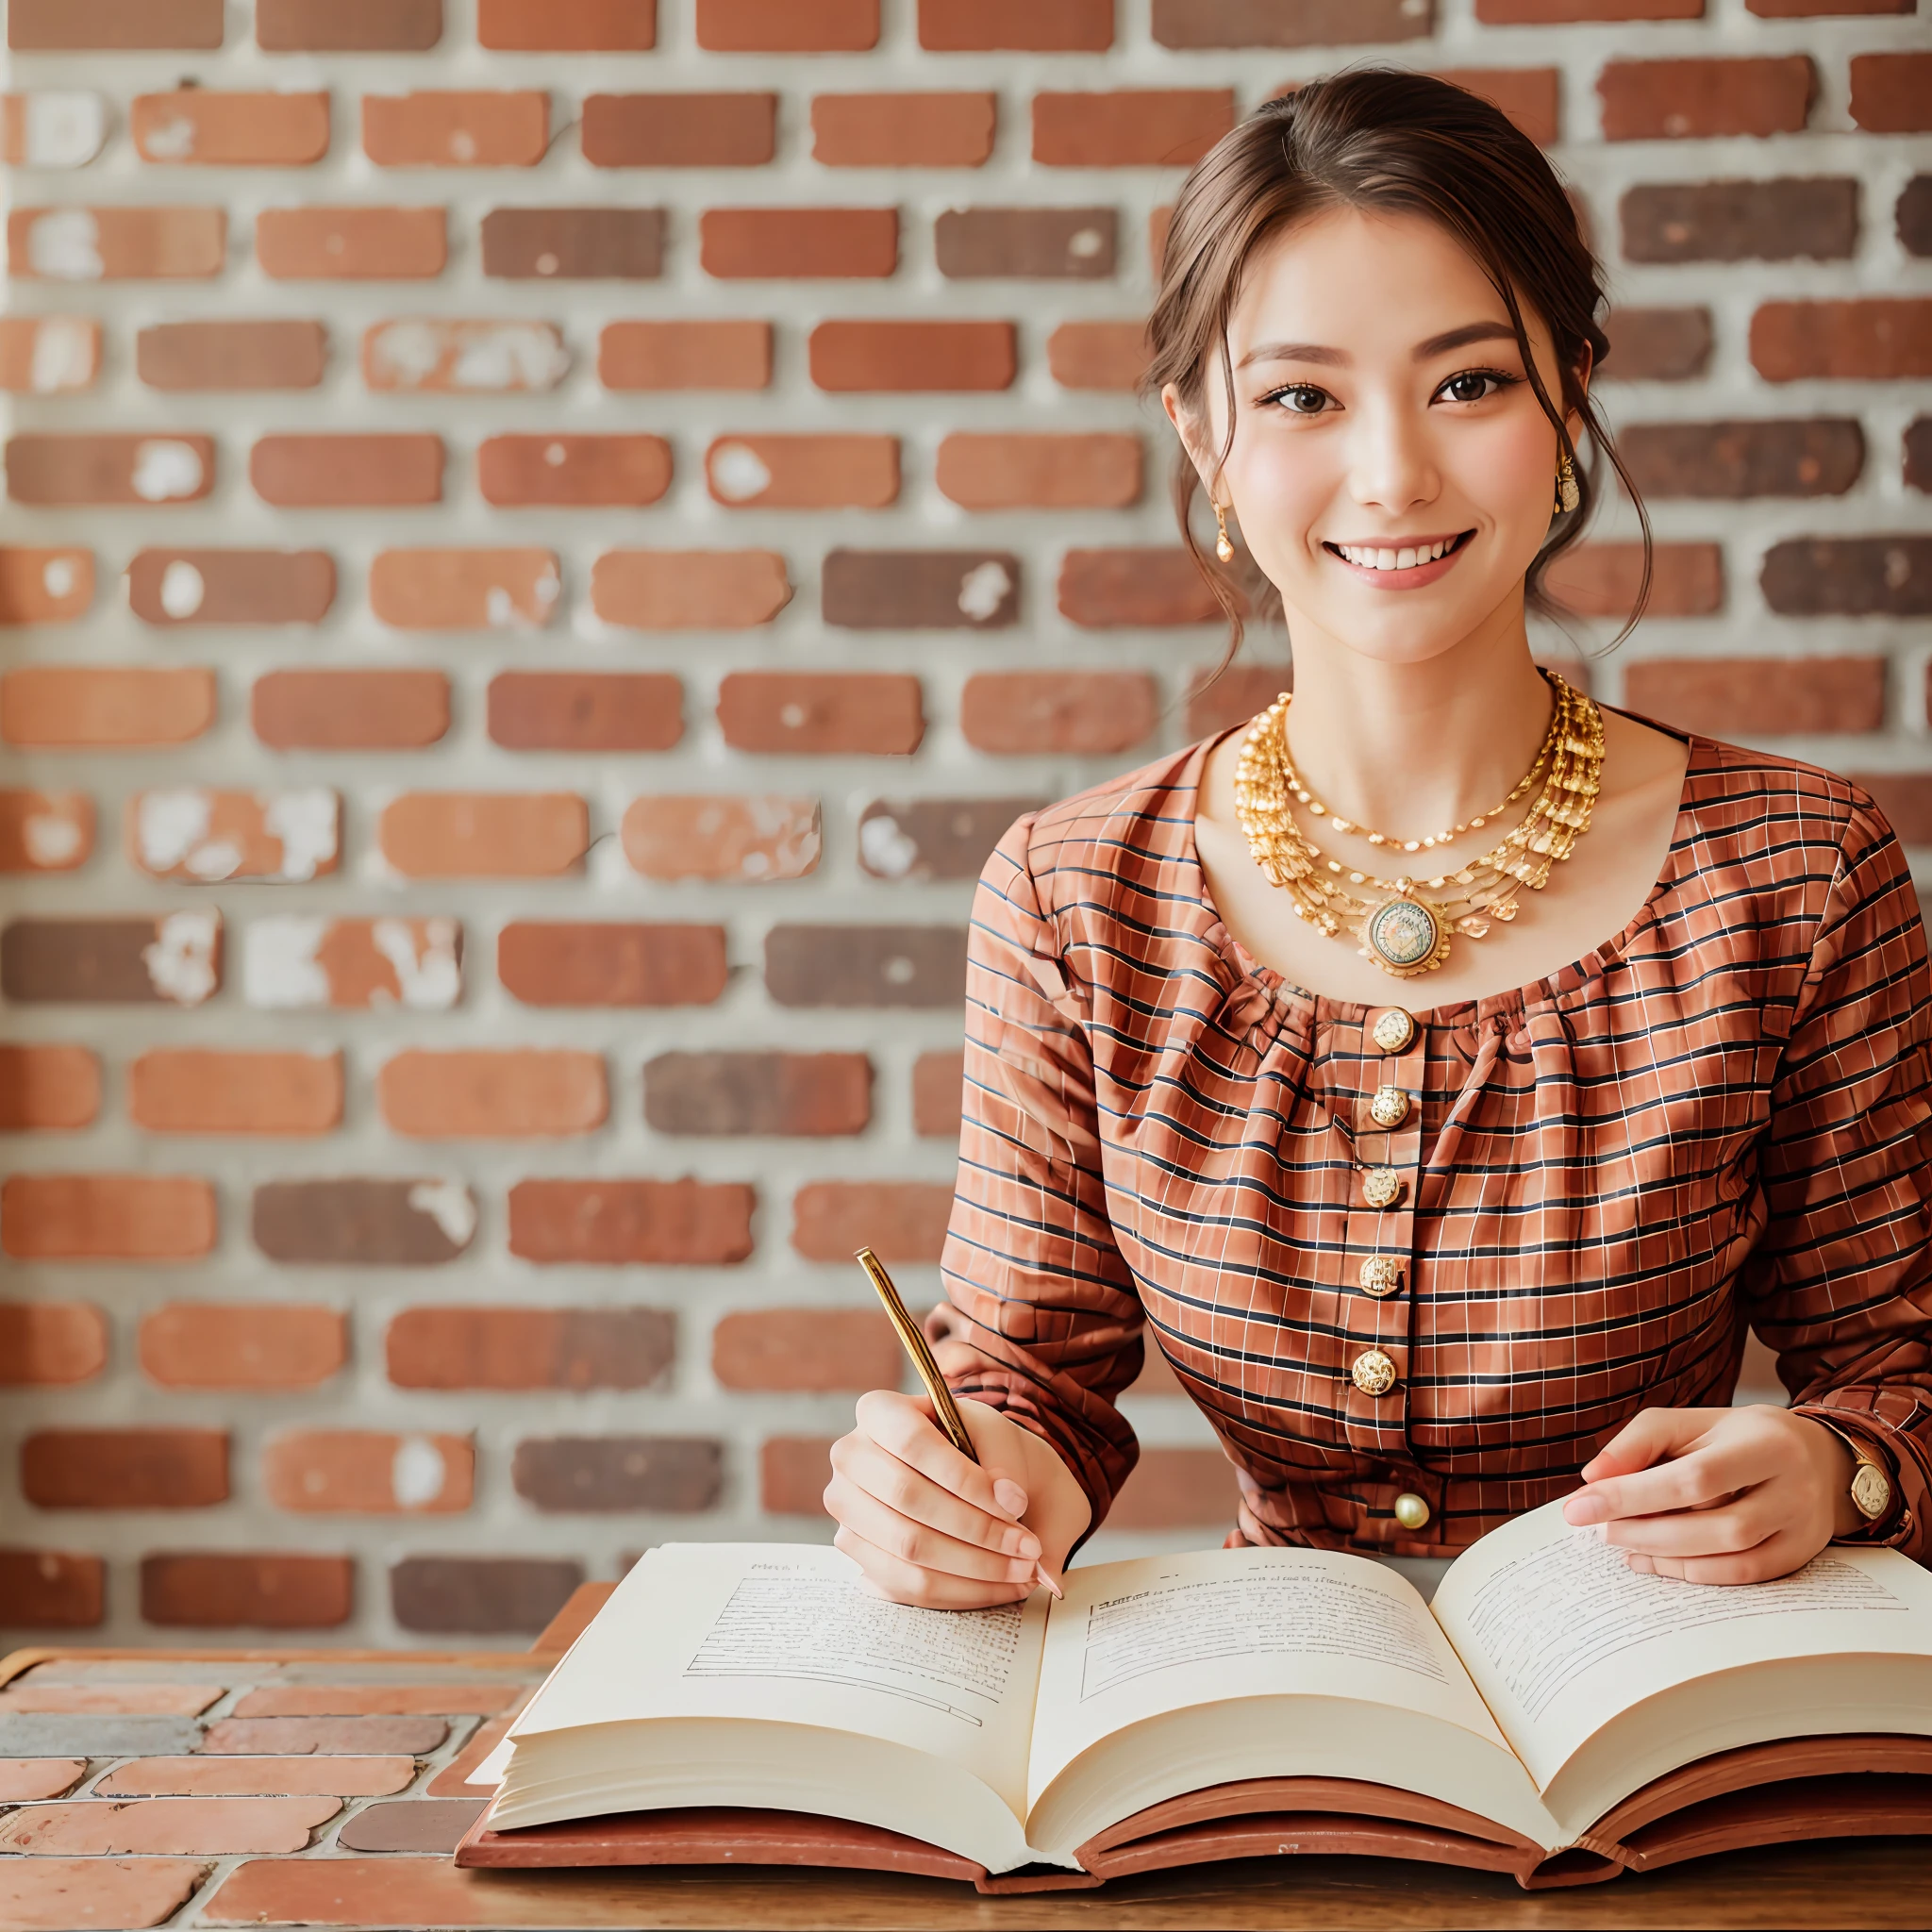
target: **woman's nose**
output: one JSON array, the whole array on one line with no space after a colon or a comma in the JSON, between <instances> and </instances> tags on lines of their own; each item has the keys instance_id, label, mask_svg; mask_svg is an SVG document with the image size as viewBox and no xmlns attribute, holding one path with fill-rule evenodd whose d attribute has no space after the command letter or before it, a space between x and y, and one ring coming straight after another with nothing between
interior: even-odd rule
<instances>
[{"instance_id":1,"label":"woman's nose","mask_svg":"<svg viewBox=\"0 0 1932 1932\"><path fill-rule=\"evenodd\" d=\"M1438 470L1425 430L1404 412L1391 409L1361 411L1350 452L1350 489L1356 503L1397 515L1439 493Z\"/></svg>"}]
</instances>

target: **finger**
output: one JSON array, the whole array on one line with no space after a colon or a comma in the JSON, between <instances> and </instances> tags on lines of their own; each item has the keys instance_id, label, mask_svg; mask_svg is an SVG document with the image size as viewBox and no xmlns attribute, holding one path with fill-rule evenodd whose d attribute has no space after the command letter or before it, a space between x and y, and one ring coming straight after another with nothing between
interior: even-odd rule
<instances>
[{"instance_id":1,"label":"finger","mask_svg":"<svg viewBox=\"0 0 1932 1932\"><path fill-rule=\"evenodd\" d=\"M1018 1583L1032 1576L1035 1559L1023 1555L1002 1555L958 1539L898 1512L858 1488L843 1475L835 1475L825 1496L826 1506L839 1523L873 1545L915 1567L982 1582Z\"/></svg>"},{"instance_id":2,"label":"finger","mask_svg":"<svg viewBox=\"0 0 1932 1932\"><path fill-rule=\"evenodd\" d=\"M1664 1576L1695 1585L1738 1586L1771 1580L1797 1570L1817 1552L1799 1538L1787 1532L1776 1535L1751 1550L1720 1557L1653 1557L1641 1553L1627 1553L1626 1559L1633 1571Z\"/></svg>"},{"instance_id":3,"label":"finger","mask_svg":"<svg viewBox=\"0 0 1932 1932\"><path fill-rule=\"evenodd\" d=\"M831 1456L835 1480L843 1479L853 1490L873 1498L895 1514L963 1543L974 1544L997 1557L1038 1557L1041 1544L1031 1531L1004 1515L991 1515L941 1485L874 1441L856 1432L835 1443ZM827 1489L827 1507L840 1514Z\"/></svg>"},{"instance_id":4,"label":"finger","mask_svg":"<svg viewBox=\"0 0 1932 1932\"><path fill-rule=\"evenodd\" d=\"M1024 1491L1020 1491L1019 1510L1008 1513L995 1487L996 1474L955 1449L938 1428L928 1403L888 1391L871 1391L859 1398L856 1413L858 1432L945 1491L990 1516L1010 1524L1025 1507Z\"/></svg>"},{"instance_id":5,"label":"finger","mask_svg":"<svg viewBox=\"0 0 1932 1932\"><path fill-rule=\"evenodd\" d=\"M970 1609L1020 1601L1031 1592L1029 1584L1007 1585L949 1577L913 1566L873 1545L849 1529L841 1528L834 1540L835 1546L859 1565L864 1582L891 1601L930 1608Z\"/></svg>"},{"instance_id":6,"label":"finger","mask_svg":"<svg viewBox=\"0 0 1932 1932\"><path fill-rule=\"evenodd\" d=\"M1650 1408L1641 1411L1584 1466L1580 1473L1586 1482L1634 1473L1660 1460L1681 1455L1708 1426L1698 1410Z\"/></svg>"},{"instance_id":7,"label":"finger","mask_svg":"<svg viewBox=\"0 0 1932 1932\"><path fill-rule=\"evenodd\" d=\"M1728 1498L1748 1481L1731 1457L1709 1451L1698 1451L1632 1474L1593 1481L1588 1488L1566 1500L1562 1513L1573 1524L1606 1523L1623 1518L1660 1515L1672 1511L1701 1508Z\"/></svg>"},{"instance_id":8,"label":"finger","mask_svg":"<svg viewBox=\"0 0 1932 1932\"><path fill-rule=\"evenodd\" d=\"M1782 1529L1784 1514L1774 1497L1765 1498L1762 1486L1729 1504L1710 1508L1616 1520L1602 1525L1603 1540L1616 1547L1657 1557L1684 1557L1722 1556L1751 1551Z\"/></svg>"}]
</instances>

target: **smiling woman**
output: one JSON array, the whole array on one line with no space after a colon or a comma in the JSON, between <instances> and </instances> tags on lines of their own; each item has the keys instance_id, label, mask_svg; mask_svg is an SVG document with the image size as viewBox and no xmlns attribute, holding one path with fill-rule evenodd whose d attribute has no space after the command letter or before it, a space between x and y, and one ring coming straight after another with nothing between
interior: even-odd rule
<instances>
[{"instance_id":1,"label":"smiling woman","mask_svg":"<svg viewBox=\"0 0 1932 1932\"><path fill-rule=\"evenodd\" d=\"M1220 1435L1243 1491L1233 1543L1294 1543L1439 1562L1517 1513L1557 1499L1641 1569L1718 1584L1784 1575L1839 1538L1932 1553L1932 997L1921 916L1896 839L1870 797L1842 778L1602 707L1533 661L1526 625L1550 560L1580 535L1612 449L1588 393L1606 349L1597 269L1549 163L1493 106L1425 75L1362 69L1307 85L1224 137L1178 196L1150 334L1151 379L1179 437L1181 529L1232 620L1277 603L1294 649L1294 688L1250 724L1018 821L985 869L973 924L961 1167L946 1246L941 1357L979 1457L959 1457L910 1397L867 1394L825 1494L844 1547L889 1595L954 1607L1014 1600L1100 1523L1138 1453L1115 1399L1137 1376L1149 1334ZM1729 1407L1747 1328L1777 1351L1791 1407ZM1204 489L1216 522L1215 562L1197 545L1189 510ZM1410 1010L1392 995L1421 980L1437 1003Z\"/></svg>"}]
</instances>

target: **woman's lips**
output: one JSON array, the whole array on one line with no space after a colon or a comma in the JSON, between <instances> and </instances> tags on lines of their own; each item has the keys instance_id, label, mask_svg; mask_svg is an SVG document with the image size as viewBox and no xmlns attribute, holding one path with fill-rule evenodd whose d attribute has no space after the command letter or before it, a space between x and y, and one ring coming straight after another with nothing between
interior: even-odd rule
<instances>
[{"instance_id":1,"label":"woman's lips","mask_svg":"<svg viewBox=\"0 0 1932 1932\"><path fill-rule=\"evenodd\" d=\"M1381 589L1403 590L1425 587L1446 575L1474 534L1472 529L1458 534L1441 558L1405 569L1384 569L1357 563L1342 555L1336 545L1324 541L1323 546L1338 563L1360 579ZM1385 546L1399 551L1406 546Z\"/></svg>"}]
</instances>

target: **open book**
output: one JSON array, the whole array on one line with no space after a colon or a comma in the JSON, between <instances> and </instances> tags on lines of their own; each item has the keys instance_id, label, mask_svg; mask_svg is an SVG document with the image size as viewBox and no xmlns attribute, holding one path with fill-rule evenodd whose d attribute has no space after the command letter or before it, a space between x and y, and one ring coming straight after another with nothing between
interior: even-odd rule
<instances>
[{"instance_id":1,"label":"open book","mask_svg":"<svg viewBox=\"0 0 1932 1932\"><path fill-rule=\"evenodd\" d=\"M663 1545L637 1563L472 1779L498 1793L457 1855L464 1865L758 1861L898 1868L972 1878L988 1890L1096 1882L1120 1873L1268 1852L1359 1850L1507 1870L1524 1883L1571 1883L1745 1843L1850 1832L1932 1830L1932 1575L1894 1551L1832 1547L1790 1578L1722 1589L1642 1575L1553 1504L1490 1534L1453 1564L1431 1605L1391 1570L1356 1556L1285 1548L1225 1550L1074 1568L1064 1598L965 1614L908 1608L873 1597L836 1551L793 1545Z\"/></svg>"}]
</instances>

